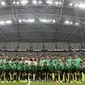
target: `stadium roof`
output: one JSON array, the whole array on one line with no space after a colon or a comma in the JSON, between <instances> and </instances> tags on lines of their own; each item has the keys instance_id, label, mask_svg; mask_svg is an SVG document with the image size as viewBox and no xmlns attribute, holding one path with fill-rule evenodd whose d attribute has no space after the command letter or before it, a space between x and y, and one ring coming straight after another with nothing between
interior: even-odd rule
<instances>
[{"instance_id":1,"label":"stadium roof","mask_svg":"<svg viewBox=\"0 0 85 85\"><path fill-rule=\"evenodd\" d=\"M81 43L85 42L85 0L0 0L0 42L60 42L76 42Z\"/></svg>"}]
</instances>

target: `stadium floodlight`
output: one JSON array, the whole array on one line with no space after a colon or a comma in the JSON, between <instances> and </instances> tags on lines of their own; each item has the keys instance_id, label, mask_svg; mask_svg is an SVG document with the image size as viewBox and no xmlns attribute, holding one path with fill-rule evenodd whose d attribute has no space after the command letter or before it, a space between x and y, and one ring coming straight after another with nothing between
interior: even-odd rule
<instances>
[{"instance_id":1,"label":"stadium floodlight","mask_svg":"<svg viewBox=\"0 0 85 85\"><path fill-rule=\"evenodd\" d=\"M66 19L65 24L69 24L71 23L67 20Z\"/></svg>"},{"instance_id":2,"label":"stadium floodlight","mask_svg":"<svg viewBox=\"0 0 85 85\"><path fill-rule=\"evenodd\" d=\"M51 22L54 20L50 19L50 23Z\"/></svg>"},{"instance_id":3,"label":"stadium floodlight","mask_svg":"<svg viewBox=\"0 0 85 85\"><path fill-rule=\"evenodd\" d=\"M35 0L33 0L32 4L33 3L35 6L37 3L37 1Z\"/></svg>"},{"instance_id":4,"label":"stadium floodlight","mask_svg":"<svg viewBox=\"0 0 85 85\"><path fill-rule=\"evenodd\" d=\"M58 5L58 2L56 0L55 4Z\"/></svg>"},{"instance_id":5,"label":"stadium floodlight","mask_svg":"<svg viewBox=\"0 0 85 85\"><path fill-rule=\"evenodd\" d=\"M73 3L69 3L69 6L73 6Z\"/></svg>"},{"instance_id":6,"label":"stadium floodlight","mask_svg":"<svg viewBox=\"0 0 85 85\"><path fill-rule=\"evenodd\" d=\"M1 3L2 6L5 6L6 4L3 0Z\"/></svg>"},{"instance_id":7,"label":"stadium floodlight","mask_svg":"<svg viewBox=\"0 0 85 85\"><path fill-rule=\"evenodd\" d=\"M54 23L57 21L53 20L53 24Z\"/></svg>"},{"instance_id":8,"label":"stadium floodlight","mask_svg":"<svg viewBox=\"0 0 85 85\"><path fill-rule=\"evenodd\" d=\"M36 21L33 19L28 19L27 21L30 23L34 23Z\"/></svg>"},{"instance_id":9,"label":"stadium floodlight","mask_svg":"<svg viewBox=\"0 0 85 85\"><path fill-rule=\"evenodd\" d=\"M22 21L23 20L19 19L19 22L22 23Z\"/></svg>"},{"instance_id":10,"label":"stadium floodlight","mask_svg":"<svg viewBox=\"0 0 85 85\"><path fill-rule=\"evenodd\" d=\"M25 20L27 19L23 19L23 22L27 21Z\"/></svg>"},{"instance_id":11,"label":"stadium floodlight","mask_svg":"<svg viewBox=\"0 0 85 85\"><path fill-rule=\"evenodd\" d=\"M40 4L42 4L42 1L37 2Z\"/></svg>"},{"instance_id":12,"label":"stadium floodlight","mask_svg":"<svg viewBox=\"0 0 85 85\"><path fill-rule=\"evenodd\" d=\"M18 6L20 4L18 0L16 3Z\"/></svg>"},{"instance_id":13,"label":"stadium floodlight","mask_svg":"<svg viewBox=\"0 0 85 85\"><path fill-rule=\"evenodd\" d=\"M74 24L78 26L80 24L77 22Z\"/></svg>"},{"instance_id":14,"label":"stadium floodlight","mask_svg":"<svg viewBox=\"0 0 85 85\"><path fill-rule=\"evenodd\" d=\"M14 0L13 2L14 6L16 3Z\"/></svg>"},{"instance_id":15,"label":"stadium floodlight","mask_svg":"<svg viewBox=\"0 0 85 85\"><path fill-rule=\"evenodd\" d=\"M45 23L49 23L51 21L47 19L43 19L42 22Z\"/></svg>"},{"instance_id":16,"label":"stadium floodlight","mask_svg":"<svg viewBox=\"0 0 85 85\"><path fill-rule=\"evenodd\" d=\"M85 4L79 4L78 7L81 8L85 8Z\"/></svg>"},{"instance_id":17,"label":"stadium floodlight","mask_svg":"<svg viewBox=\"0 0 85 85\"><path fill-rule=\"evenodd\" d=\"M81 8L83 8L83 4L81 4L77 5Z\"/></svg>"},{"instance_id":18,"label":"stadium floodlight","mask_svg":"<svg viewBox=\"0 0 85 85\"><path fill-rule=\"evenodd\" d=\"M39 19L40 22L45 23L54 23L57 22L53 19Z\"/></svg>"},{"instance_id":19,"label":"stadium floodlight","mask_svg":"<svg viewBox=\"0 0 85 85\"><path fill-rule=\"evenodd\" d=\"M74 22L70 22L68 23L72 25L73 23Z\"/></svg>"},{"instance_id":20,"label":"stadium floodlight","mask_svg":"<svg viewBox=\"0 0 85 85\"><path fill-rule=\"evenodd\" d=\"M40 19L39 21L43 23L46 23L47 20L45 19Z\"/></svg>"},{"instance_id":21,"label":"stadium floodlight","mask_svg":"<svg viewBox=\"0 0 85 85\"><path fill-rule=\"evenodd\" d=\"M52 0L47 0L46 3L50 5L54 4L53 3Z\"/></svg>"},{"instance_id":22,"label":"stadium floodlight","mask_svg":"<svg viewBox=\"0 0 85 85\"><path fill-rule=\"evenodd\" d=\"M57 3L60 5L63 3L59 2Z\"/></svg>"},{"instance_id":23,"label":"stadium floodlight","mask_svg":"<svg viewBox=\"0 0 85 85\"><path fill-rule=\"evenodd\" d=\"M77 7L78 5L79 4L75 4L74 7Z\"/></svg>"},{"instance_id":24,"label":"stadium floodlight","mask_svg":"<svg viewBox=\"0 0 85 85\"><path fill-rule=\"evenodd\" d=\"M0 25L4 25L6 23L4 21L0 21Z\"/></svg>"},{"instance_id":25,"label":"stadium floodlight","mask_svg":"<svg viewBox=\"0 0 85 85\"><path fill-rule=\"evenodd\" d=\"M21 0L21 3L22 5L26 5L28 2L28 0Z\"/></svg>"},{"instance_id":26,"label":"stadium floodlight","mask_svg":"<svg viewBox=\"0 0 85 85\"><path fill-rule=\"evenodd\" d=\"M6 22L5 20L5 24L12 24L12 21L11 20L7 20Z\"/></svg>"}]
</instances>

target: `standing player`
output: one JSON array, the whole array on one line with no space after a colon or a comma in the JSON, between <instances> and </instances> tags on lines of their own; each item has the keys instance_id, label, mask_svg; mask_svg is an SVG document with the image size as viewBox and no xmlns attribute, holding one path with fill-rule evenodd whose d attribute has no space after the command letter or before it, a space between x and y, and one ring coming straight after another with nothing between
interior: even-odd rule
<instances>
[{"instance_id":1,"label":"standing player","mask_svg":"<svg viewBox=\"0 0 85 85\"><path fill-rule=\"evenodd\" d=\"M12 61L11 69L12 81L15 82L16 80L16 65L14 61Z\"/></svg>"},{"instance_id":2,"label":"standing player","mask_svg":"<svg viewBox=\"0 0 85 85\"><path fill-rule=\"evenodd\" d=\"M81 74L79 74L80 62L83 60L77 56L79 55L75 55L74 64L75 62L76 67L76 71L75 76L76 74L76 80L78 84L79 82L79 75Z\"/></svg>"},{"instance_id":3,"label":"standing player","mask_svg":"<svg viewBox=\"0 0 85 85\"><path fill-rule=\"evenodd\" d=\"M57 84L60 80L61 83L63 80L63 73L61 67L62 69L62 64L60 62L56 62L55 69L55 74L56 72L55 76L56 74Z\"/></svg>"},{"instance_id":4,"label":"standing player","mask_svg":"<svg viewBox=\"0 0 85 85\"><path fill-rule=\"evenodd\" d=\"M25 63L25 77L26 83L30 78L30 65L27 63Z\"/></svg>"},{"instance_id":5,"label":"standing player","mask_svg":"<svg viewBox=\"0 0 85 85\"><path fill-rule=\"evenodd\" d=\"M21 66L21 71L20 69L21 73L21 80L20 78L21 81L25 80L25 64L23 59Z\"/></svg>"},{"instance_id":6,"label":"standing player","mask_svg":"<svg viewBox=\"0 0 85 85\"><path fill-rule=\"evenodd\" d=\"M67 82L68 80L68 66L65 60L63 62L62 68L64 77L64 81Z\"/></svg>"},{"instance_id":7,"label":"standing player","mask_svg":"<svg viewBox=\"0 0 85 85\"><path fill-rule=\"evenodd\" d=\"M51 80L54 82L55 78L55 66L52 61L50 61L49 68L49 74L48 74Z\"/></svg>"},{"instance_id":8,"label":"standing player","mask_svg":"<svg viewBox=\"0 0 85 85\"><path fill-rule=\"evenodd\" d=\"M35 75L37 70L36 67L32 61L30 68L31 78L34 82L35 80L35 76L37 75Z\"/></svg>"},{"instance_id":9,"label":"standing player","mask_svg":"<svg viewBox=\"0 0 85 85\"><path fill-rule=\"evenodd\" d=\"M40 62L38 62L37 67L37 76L36 74L37 80L42 80L42 64L41 66Z\"/></svg>"},{"instance_id":10,"label":"standing player","mask_svg":"<svg viewBox=\"0 0 85 85\"><path fill-rule=\"evenodd\" d=\"M43 73L42 77L43 75L43 80L47 81L48 79L48 72L49 68L46 62L45 62L42 68Z\"/></svg>"},{"instance_id":11,"label":"standing player","mask_svg":"<svg viewBox=\"0 0 85 85\"><path fill-rule=\"evenodd\" d=\"M42 56L40 59L40 64L43 66L45 62L45 58Z\"/></svg>"},{"instance_id":12,"label":"standing player","mask_svg":"<svg viewBox=\"0 0 85 85\"><path fill-rule=\"evenodd\" d=\"M20 81L21 69L22 61L20 61L17 57L16 62L16 67L17 77L17 81Z\"/></svg>"},{"instance_id":13,"label":"standing player","mask_svg":"<svg viewBox=\"0 0 85 85\"><path fill-rule=\"evenodd\" d=\"M75 79L76 66L73 60L72 59L70 69L71 71L69 81L70 82L72 83Z\"/></svg>"}]
</instances>

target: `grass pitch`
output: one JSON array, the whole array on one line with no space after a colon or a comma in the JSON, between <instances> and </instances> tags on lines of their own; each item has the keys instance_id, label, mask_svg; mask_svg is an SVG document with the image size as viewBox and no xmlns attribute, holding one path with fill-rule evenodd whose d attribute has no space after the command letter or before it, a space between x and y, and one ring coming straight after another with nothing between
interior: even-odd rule
<instances>
[{"instance_id":1,"label":"grass pitch","mask_svg":"<svg viewBox=\"0 0 85 85\"><path fill-rule=\"evenodd\" d=\"M33 82L29 85L85 85L85 83L59 83L47 82ZM0 83L0 85L27 85L27 83L23 83L18 82L14 83Z\"/></svg>"}]
</instances>

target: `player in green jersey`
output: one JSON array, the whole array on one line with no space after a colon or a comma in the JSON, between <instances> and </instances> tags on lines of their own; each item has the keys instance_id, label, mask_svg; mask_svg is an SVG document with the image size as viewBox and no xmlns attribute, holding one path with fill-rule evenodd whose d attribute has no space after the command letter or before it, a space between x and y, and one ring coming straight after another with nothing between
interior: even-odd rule
<instances>
[{"instance_id":1,"label":"player in green jersey","mask_svg":"<svg viewBox=\"0 0 85 85\"><path fill-rule=\"evenodd\" d=\"M84 69L82 60L80 63L79 74L79 82L82 82L82 73Z\"/></svg>"},{"instance_id":2,"label":"player in green jersey","mask_svg":"<svg viewBox=\"0 0 85 85\"><path fill-rule=\"evenodd\" d=\"M40 62L38 62L37 67L37 76L36 74L37 80L42 80L42 64L41 66Z\"/></svg>"},{"instance_id":3,"label":"player in green jersey","mask_svg":"<svg viewBox=\"0 0 85 85\"><path fill-rule=\"evenodd\" d=\"M49 72L50 76L49 76L51 80L53 80L54 82L55 76L55 66L52 61L50 61L49 70Z\"/></svg>"},{"instance_id":4,"label":"player in green jersey","mask_svg":"<svg viewBox=\"0 0 85 85\"><path fill-rule=\"evenodd\" d=\"M11 68L9 62L8 64L8 60L7 59L5 66L6 80L9 81L10 81L10 72Z\"/></svg>"},{"instance_id":5,"label":"player in green jersey","mask_svg":"<svg viewBox=\"0 0 85 85\"><path fill-rule=\"evenodd\" d=\"M64 73L64 81L66 82L68 79L68 66L65 60L63 62L62 69Z\"/></svg>"},{"instance_id":6,"label":"player in green jersey","mask_svg":"<svg viewBox=\"0 0 85 85\"><path fill-rule=\"evenodd\" d=\"M17 81L20 81L21 69L21 63L19 62L21 62L18 58L16 61L16 67L17 77Z\"/></svg>"},{"instance_id":7,"label":"player in green jersey","mask_svg":"<svg viewBox=\"0 0 85 85\"><path fill-rule=\"evenodd\" d=\"M35 78L36 74L35 76L37 69L37 68L32 61L30 68L31 78L34 82L35 80Z\"/></svg>"},{"instance_id":8,"label":"player in green jersey","mask_svg":"<svg viewBox=\"0 0 85 85\"><path fill-rule=\"evenodd\" d=\"M44 81L48 80L48 72L49 68L46 62L45 62L42 68L43 74L43 80L46 80Z\"/></svg>"},{"instance_id":9,"label":"player in green jersey","mask_svg":"<svg viewBox=\"0 0 85 85\"><path fill-rule=\"evenodd\" d=\"M15 76L16 66L15 62L13 60L10 64L9 62L10 70L9 72L10 76L10 81L13 81L14 82L16 78Z\"/></svg>"},{"instance_id":10,"label":"player in green jersey","mask_svg":"<svg viewBox=\"0 0 85 85\"><path fill-rule=\"evenodd\" d=\"M30 66L27 62L25 65L25 78L26 82L29 80L30 76Z\"/></svg>"},{"instance_id":11,"label":"player in green jersey","mask_svg":"<svg viewBox=\"0 0 85 85\"><path fill-rule=\"evenodd\" d=\"M0 81L4 81L4 62L2 61L0 65Z\"/></svg>"},{"instance_id":12,"label":"player in green jersey","mask_svg":"<svg viewBox=\"0 0 85 85\"><path fill-rule=\"evenodd\" d=\"M25 80L25 66L24 61L22 61L21 68L20 72L21 70L21 80L20 78L21 82L23 80Z\"/></svg>"},{"instance_id":13,"label":"player in green jersey","mask_svg":"<svg viewBox=\"0 0 85 85\"><path fill-rule=\"evenodd\" d=\"M44 65L45 61L45 58L43 57L41 57L40 62L41 65Z\"/></svg>"},{"instance_id":14,"label":"player in green jersey","mask_svg":"<svg viewBox=\"0 0 85 85\"><path fill-rule=\"evenodd\" d=\"M59 81L62 82L63 80L63 75L62 71L61 67L62 69L62 64L60 62L56 62L55 69L57 82Z\"/></svg>"},{"instance_id":15,"label":"player in green jersey","mask_svg":"<svg viewBox=\"0 0 85 85\"><path fill-rule=\"evenodd\" d=\"M77 69L79 67L80 63L82 60L82 59L77 56L79 55L75 55L75 57L74 61L76 65Z\"/></svg>"},{"instance_id":16,"label":"player in green jersey","mask_svg":"<svg viewBox=\"0 0 85 85\"><path fill-rule=\"evenodd\" d=\"M75 76L76 66L73 60L72 59L71 64L69 70L69 82L71 82L71 83L75 80Z\"/></svg>"},{"instance_id":17,"label":"player in green jersey","mask_svg":"<svg viewBox=\"0 0 85 85\"><path fill-rule=\"evenodd\" d=\"M75 73L76 77L76 81L79 82L79 78L80 72L79 73L80 66L80 62L83 60L77 56L79 55L75 55L75 59L74 60L76 67L76 75Z\"/></svg>"},{"instance_id":18,"label":"player in green jersey","mask_svg":"<svg viewBox=\"0 0 85 85\"><path fill-rule=\"evenodd\" d=\"M67 59L66 60L67 63L70 67L71 63L72 59L73 60L71 56L69 55Z\"/></svg>"}]
</instances>

